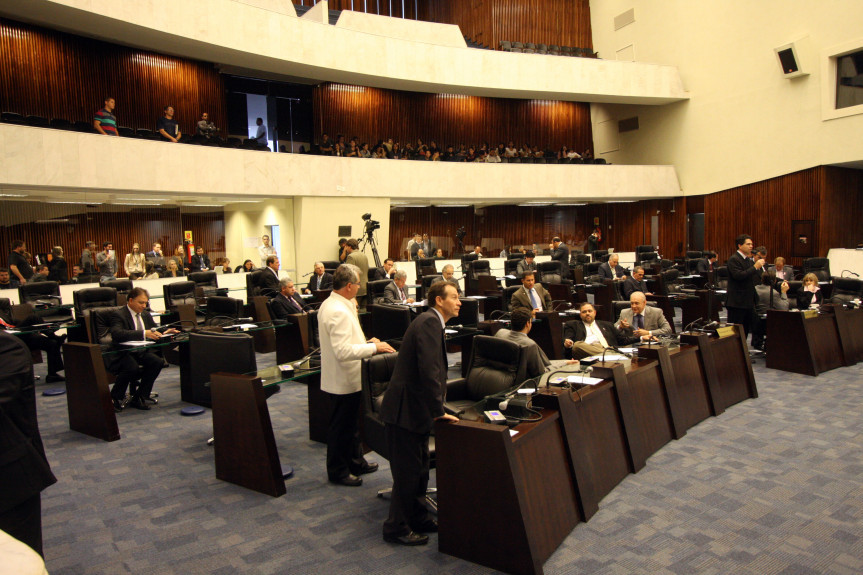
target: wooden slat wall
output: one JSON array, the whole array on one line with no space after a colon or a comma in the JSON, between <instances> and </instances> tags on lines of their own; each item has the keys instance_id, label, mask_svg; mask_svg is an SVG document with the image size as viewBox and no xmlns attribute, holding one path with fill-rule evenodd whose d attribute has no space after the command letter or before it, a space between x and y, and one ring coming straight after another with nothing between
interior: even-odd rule
<instances>
[{"instance_id":1,"label":"wooden slat wall","mask_svg":"<svg viewBox=\"0 0 863 575\"><path fill-rule=\"evenodd\" d=\"M823 247L824 256L828 248L854 248L863 241L863 181L863 171L827 166L819 168L821 175L821 197L818 224L818 243L816 248ZM836 276L842 270L831 270Z\"/></svg>"},{"instance_id":2,"label":"wooden slat wall","mask_svg":"<svg viewBox=\"0 0 863 575\"><path fill-rule=\"evenodd\" d=\"M60 219L53 211L51 204L44 204L42 216L36 216L39 220L61 219L66 221L55 223L43 223L31 222L0 227L0 265L7 266L12 240L21 239L26 242L28 253L49 253L54 246L62 246L70 267L78 262L86 240L94 240L100 248L103 241L113 241L121 266L126 253L130 252L133 243L138 242L143 252L149 251L154 240L161 242L164 252L172 254L176 246L182 244L184 230L191 230L196 244L204 247L211 260L225 255L224 215L222 211L195 213L182 213L180 207L146 207L123 210L119 207L87 208L83 206L77 211L65 210ZM7 201L0 204L1 210L32 209L32 202ZM121 269L120 276L125 275Z\"/></svg>"},{"instance_id":3,"label":"wooden slat wall","mask_svg":"<svg viewBox=\"0 0 863 575\"><path fill-rule=\"evenodd\" d=\"M496 50L502 40L551 44L588 48L592 48L589 0L483 0L477 1L450 0L438 2L421 2L419 19L443 23L457 24L465 35Z\"/></svg>"},{"instance_id":4,"label":"wooden slat wall","mask_svg":"<svg viewBox=\"0 0 863 575\"><path fill-rule=\"evenodd\" d=\"M192 133L201 112L207 111L212 121L223 130L227 127L224 84L220 75L211 64L181 59L129 48L0 18L0 107L5 111L78 121L90 121L101 107L106 96L114 96L117 105L115 112L120 126L153 129L165 106L172 105L176 112L175 116L183 133Z\"/></svg>"},{"instance_id":5,"label":"wooden slat wall","mask_svg":"<svg viewBox=\"0 0 863 575\"><path fill-rule=\"evenodd\" d=\"M513 140L519 145L526 143L543 147L549 144L555 151L563 145L581 151L593 148L589 104L570 102L523 100L415 93L335 84L325 84L315 88L313 93L315 114L315 140L320 141L321 133L328 133L332 139L338 132L348 137L357 136L360 142L374 143L391 137L403 145L421 138L427 145L432 139L440 146L463 143L469 145L487 142L492 145Z\"/></svg>"}]
</instances>

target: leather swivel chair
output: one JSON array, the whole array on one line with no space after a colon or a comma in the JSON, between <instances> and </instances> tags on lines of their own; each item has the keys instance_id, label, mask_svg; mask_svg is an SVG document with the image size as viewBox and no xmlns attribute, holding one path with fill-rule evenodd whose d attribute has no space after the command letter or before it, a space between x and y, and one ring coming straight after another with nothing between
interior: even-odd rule
<instances>
[{"instance_id":1,"label":"leather swivel chair","mask_svg":"<svg viewBox=\"0 0 863 575\"><path fill-rule=\"evenodd\" d=\"M247 373L257 371L253 337L248 334L194 332L189 335L189 376L185 386L181 386L181 400L207 407L212 407L209 383L211 374L216 372Z\"/></svg>"},{"instance_id":2,"label":"leather swivel chair","mask_svg":"<svg viewBox=\"0 0 863 575\"><path fill-rule=\"evenodd\" d=\"M163 292L166 311L176 311L177 305L184 304L196 305L197 303L195 296L195 283L191 281L181 281L163 285Z\"/></svg>"},{"instance_id":3,"label":"leather swivel chair","mask_svg":"<svg viewBox=\"0 0 863 575\"><path fill-rule=\"evenodd\" d=\"M636 254L636 264L643 266L650 266L659 261L658 253L654 252L643 252Z\"/></svg>"},{"instance_id":4,"label":"leather swivel chair","mask_svg":"<svg viewBox=\"0 0 863 575\"><path fill-rule=\"evenodd\" d=\"M568 278L562 275L561 276L560 262L554 261L548 261L544 262L540 262L537 267L542 283L553 284L570 284L573 282Z\"/></svg>"},{"instance_id":5,"label":"leather swivel chair","mask_svg":"<svg viewBox=\"0 0 863 575\"><path fill-rule=\"evenodd\" d=\"M440 278L442 278L442 275L428 275L422 276L421 286L421 293L416 300L425 299L429 289L432 284L433 283Z\"/></svg>"},{"instance_id":6,"label":"leather swivel chair","mask_svg":"<svg viewBox=\"0 0 863 575\"><path fill-rule=\"evenodd\" d=\"M263 270L257 270L253 272L245 274L247 297L247 301L251 302L253 298L262 295L259 281Z\"/></svg>"},{"instance_id":7,"label":"leather swivel chair","mask_svg":"<svg viewBox=\"0 0 863 575\"><path fill-rule=\"evenodd\" d=\"M594 250L591 254L593 262L603 262L603 257L608 256L609 252L606 248L601 250Z\"/></svg>"},{"instance_id":8,"label":"leather swivel chair","mask_svg":"<svg viewBox=\"0 0 863 575\"><path fill-rule=\"evenodd\" d=\"M510 304L513 294L519 290L523 286L520 284L517 285L509 286L503 290L502 310L510 310Z\"/></svg>"},{"instance_id":9,"label":"leather swivel chair","mask_svg":"<svg viewBox=\"0 0 863 575\"><path fill-rule=\"evenodd\" d=\"M117 306L117 290L111 287L99 287L97 288L86 288L73 292L73 307L75 316L79 323L83 323L89 309L96 308Z\"/></svg>"},{"instance_id":10,"label":"leather swivel chair","mask_svg":"<svg viewBox=\"0 0 863 575\"><path fill-rule=\"evenodd\" d=\"M517 267L522 258L514 258L508 259L504 262L504 274L514 276L514 279L508 278L505 279L505 283L507 287L515 285L520 285L520 279L518 276ZM513 254L516 255L524 255L522 254Z\"/></svg>"},{"instance_id":11,"label":"leather swivel chair","mask_svg":"<svg viewBox=\"0 0 863 575\"><path fill-rule=\"evenodd\" d=\"M188 280L194 282L195 286L202 289L202 295L207 298L214 296L228 296L228 289L218 287L217 273L214 271L200 271L188 274Z\"/></svg>"},{"instance_id":12,"label":"leather swivel chair","mask_svg":"<svg viewBox=\"0 0 863 575\"><path fill-rule=\"evenodd\" d=\"M243 304L242 300L224 296L210 296L207 302L207 308L205 316L205 324L213 326L221 326L233 324L241 315L243 310Z\"/></svg>"},{"instance_id":13,"label":"leather swivel chair","mask_svg":"<svg viewBox=\"0 0 863 575\"><path fill-rule=\"evenodd\" d=\"M398 353L380 354L362 360L361 376L362 402L363 417L362 422L362 442L385 459L390 460L390 452L385 433L385 425L380 414L380 409L397 361ZM430 469L435 467L435 439L433 433L429 438ZM426 501L433 509L437 509L437 502L429 496L436 492L436 488L427 488ZM383 497L391 493L391 487L377 491L378 497Z\"/></svg>"},{"instance_id":14,"label":"leather swivel chair","mask_svg":"<svg viewBox=\"0 0 863 575\"><path fill-rule=\"evenodd\" d=\"M384 291L387 285L389 285L394 280L388 279L369 281L367 284L367 294L369 295L371 303L383 303Z\"/></svg>"},{"instance_id":15,"label":"leather swivel chair","mask_svg":"<svg viewBox=\"0 0 863 575\"><path fill-rule=\"evenodd\" d=\"M18 287L19 297L20 303L35 303L41 301L55 305L61 303L60 291L58 282L47 281L42 282L28 283Z\"/></svg>"},{"instance_id":16,"label":"leather swivel chair","mask_svg":"<svg viewBox=\"0 0 863 575\"><path fill-rule=\"evenodd\" d=\"M124 278L116 278L110 280L100 281L100 286L106 288L114 288L117 293L117 305L124 305L129 293L133 287L132 281Z\"/></svg>"},{"instance_id":17,"label":"leather swivel chair","mask_svg":"<svg viewBox=\"0 0 863 575\"><path fill-rule=\"evenodd\" d=\"M410 324L411 320L411 309L402 305L380 304L372 304L366 307L371 315L371 331L372 337L376 337L382 341L390 341L402 338Z\"/></svg>"},{"instance_id":18,"label":"leather swivel chair","mask_svg":"<svg viewBox=\"0 0 863 575\"><path fill-rule=\"evenodd\" d=\"M436 270L435 259L427 257L415 261L416 267L416 277L419 278L425 275L432 275L438 272Z\"/></svg>"},{"instance_id":19,"label":"leather swivel chair","mask_svg":"<svg viewBox=\"0 0 863 575\"><path fill-rule=\"evenodd\" d=\"M466 377L447 382L447 390L445 408L449 413L462 413L470 409L479 401L487 396L499 393L511 388L524 380L526 367L522 366L523 347L518 344L508 340L490 336L479 335L474 338L471 358Z\"/></svg>"},{"instance_id":20,"label":"leather swivel chair","mask_svg":"<svg viewBox=\"0 0 863 575\"><path fill-rule=\"evenodd\" d=\"M809 258L804 260L803 265L803 274L814 273L817 277L819 282L824 281L831 281L829 258Z\"/></svg>"},{"instance_id":21,"label":"leather swivel chair","mask_svg":"<svg viewBox=\"0 0 863 575\"><path fill-rule=\"evenodd\" d=\"M459 311L459 315L449 319L446 323L447 326L454 326L458 325L467 326L474 326L478 324L479 320L479 302L475 299L460 298L461 303L461 307Z\"/></svg>"},{"instance_id":22,"label":"leather swivel chair","mask_svg":"<svg viewBox=\"0 0 863 575\"><path fill-rule=\"evenodd\" d=\"M508 253L508 260L514 260L516 261L523 260L525 256L526 255L522 252L518 252L516 253Z\"/></svg>"},{"instance_id":23,"label":"leather swivel chair","mask_svg":"<svg viewBox=\"0 0 863 575\"><path fill-rule=\"evenodd\" d=\"M855 299L859 299L863 298L863 280L853 278L833 277L833 290L831 300L833 304L846 304Z\"/></svg>"},{"instance_id":24,"label":"leather swivel chair","mask_svg":"<svg viewBox=\"0 0 863 575\"><path fill-rule=\"evenodd\" d=\"M324 261L320 262L324 265L325 272L330 273L330 274L334 273L341 263L338 261Z\"/></svg>"}]
</instances>

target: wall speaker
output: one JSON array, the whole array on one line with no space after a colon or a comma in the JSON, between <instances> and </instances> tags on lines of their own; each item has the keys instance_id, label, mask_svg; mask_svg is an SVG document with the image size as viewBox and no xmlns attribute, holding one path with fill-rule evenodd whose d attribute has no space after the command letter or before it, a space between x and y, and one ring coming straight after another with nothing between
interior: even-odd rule
<instances>
[{"instance_id":1,"label":"wall speaker","mask_svg":"<svg viewBox=\"0 0 863 575\"><path fill-rule=\"evenodd\" d=\"M809 39L808 36L787 44L774 48L775 53L784 77L789 79L807 75L809 75L810 59L810 50Z\"/></svg>"}]
</instances>

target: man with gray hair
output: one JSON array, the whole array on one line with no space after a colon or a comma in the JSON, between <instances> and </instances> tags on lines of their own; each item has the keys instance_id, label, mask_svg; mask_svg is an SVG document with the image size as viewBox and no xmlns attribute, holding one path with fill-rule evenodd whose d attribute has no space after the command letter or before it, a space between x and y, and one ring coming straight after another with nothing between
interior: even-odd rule
<instances>
[{"instance_id":1,"label":"man with gray hair","mask_svg":"<svg viewBox=\"0 0 863 575\"><path fill-rule=\"evenodd\" d=\"M462 291L457 279L454 276L454 267L450 264L446 264L442 269L442 276L432 281L432 285L439 282L443 281L447 281L453 283L457 290L459 297L462 297Z\"/></svg>"},{"instance_id":2,"label":"man with gray hair","mask_svg":"<svg viewBox=\"0 0 863 575\"><path fill-rule=\"evenodd\" d=\"M314 263L314 271L307 288L303 292L308 294L314 291L318 291L332 289L333 282L333 278L332 274L326 272L323 263L319 261Z\"/></svg>"},{"instance_id":3,"label":"man with gray hair","mask_svg":"<svg viewBox=\"0 0 863 575\"><path fill-rule=\"evenodd\" d=\"M342 264L335 272L333 278L333 291L318 309L318 322L321 356L321 389L330 395L332 408L327 441L327 474L330 482L348 486L358 486L363 483L359 475L376 471L379 464L367 462L363 456L357 429L357 415L361 398L361 360L377 353L390 353L395 351L390 345L375 338L366 340L359 322L355 299L361 286L361 270L352 264Z\"/></svg>"},{"instance_id":4,"label":"man with gray hair","mask_svg":"<svg viewBox=\"0 0 863 575\"><path fill-rule=\"evenodd\" d=\"M393 275L393 281L385 287L383 294L384 303L395 304L409 304L414 302L415 300L409 297L405 288L407 275L405 271L397 269Z\"/></svg>"},{"instance_id":5,"label":"man with gray hair","mask_svg":"<svg viewBox=\"0 0 863 575\"><path fill-rule=\"evenodd\" d=\"M623 267L619 265L619 254L614 253L609 256L608 261L603 263L599 266L599 272L600 280L608 279L625 280L626 278L626 271Z\"/></svg>"}]
</instances>

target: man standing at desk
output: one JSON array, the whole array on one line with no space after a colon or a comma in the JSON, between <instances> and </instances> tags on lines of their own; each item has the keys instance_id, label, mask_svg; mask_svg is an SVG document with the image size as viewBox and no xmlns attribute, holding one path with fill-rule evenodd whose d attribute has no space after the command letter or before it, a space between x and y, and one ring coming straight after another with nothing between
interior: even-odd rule
<instances>
[{"instance_id":1,"label":"man standing at desk","mask_svg":"<svg viewBox=\"0 0 863 575\"><path fill-rule=\"evenodd\" d=\"M729 276L728 280L726 305L728 323L742 325L747 337L756 318L755 309L757 297L755 286L761 282L761 276L763 272L764 259L756 257L754 262L751 256L754 245L751 236L744 234L736 238L737 251L728 259L727 266Z\"/></svg>"},{"instance_id":2,"label":"man standing at desk","mask_svg":"<svg viewBox=\"0 0 863 575\"><path fill-rule=\"evenodd\" d=\"M389 515L383 527L384 541L410 546L427 544L428 537L425 533L438 531L437 521L430 517L424 503L429 477L429 436L435 420L457 421L456 417L445 413L443 405L446 391L447 365L444 330L446 321L458 315L461 303L454 285L448 282L437 282L429 288L428 303L431 308L412 322L404 336L392 377L381 407L381 414L385 423L393 483Z\"/></svg>"},{"instance_id":3,"label":"man standing at desk","mask_svg":"<svg viewBox=\"0 0 863 575\"><path fill-rule=\"evenodd\" d=\"M318 324L321 354L321 389L330 395L332 410L327 441L327 474L330 482L347 486L358 486L363 484L360 475L376 471L379 464L367 462L363 457L357 427L357 416L361 399L361 360L377 353L387 353L395 351L390 345L373 338L367 342L358 319L355 298L360 288L360 271L355 265L343 264L338 267L333 278L333 291L318 309Z\"/></svg>"},{"instance_id":4,"label":"man standing at desk","mask_svg":"<svg viewBox=\"0 0 863 575\"><path fill-rule=\"evenodd\" d=\"M345 259L345 263L355 265L359 270L361 286L356 295L356 299L360 306L364 308L366 303L366 299L368 276L368 271L369 267L368 260L365 254L359 251L358 241L352 238L347 241L345 245L345 251L347 255Z\"/></svg>"}]
</instances>

